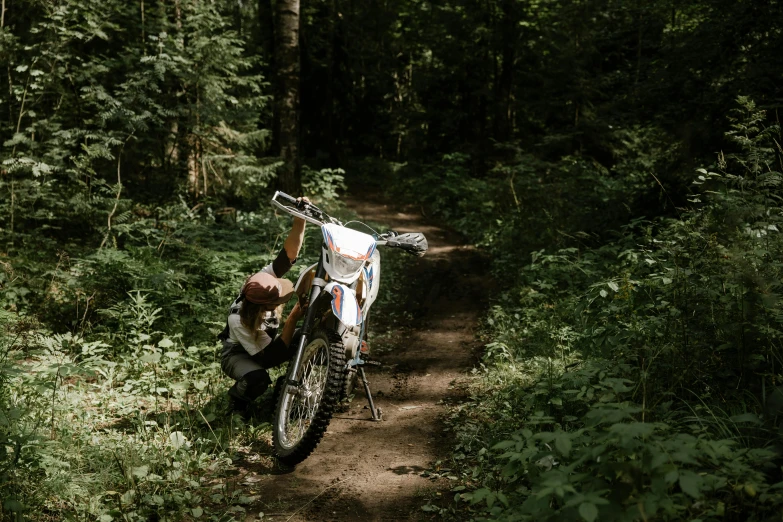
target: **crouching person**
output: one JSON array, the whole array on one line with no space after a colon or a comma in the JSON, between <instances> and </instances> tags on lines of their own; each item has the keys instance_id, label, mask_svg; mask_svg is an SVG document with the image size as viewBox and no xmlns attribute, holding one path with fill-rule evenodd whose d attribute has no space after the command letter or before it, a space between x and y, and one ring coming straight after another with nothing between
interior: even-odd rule
<instances>
[{"instance_id":1,"label":"crouching person","mask_svg":"<svg viewBox=\"0 0 783 522\"><path fill-rule=\"evenodd\" d=\"M290 269L296 260L304 238L305 221L295 217L292 229L288 236L280 253L274 261L247 279L230 308L226 327L219 337L224 342L221 357L221 367L224 373L236 381L228 391L230 409L244 416L252 415L252 402L264 393L271 383L267 370L283 364L291 358L295 349L292 345L296 324L304 313L298 302L292 309L279 336L279 317L284 305L294 294L293 284L288 280L282 278Z\"/></svg>"}]
</instances>

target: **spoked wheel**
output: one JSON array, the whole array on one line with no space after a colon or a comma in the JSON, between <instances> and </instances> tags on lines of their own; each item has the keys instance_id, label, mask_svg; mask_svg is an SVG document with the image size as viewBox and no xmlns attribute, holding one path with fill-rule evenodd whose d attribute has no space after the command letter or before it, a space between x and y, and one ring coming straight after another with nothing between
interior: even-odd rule
<instances>
[{"instance_id":1,"label":"spoked wheel","mask_svg":"<svg viewBox=\"0 0 783 522\"><path fill-rule=\"evenodd\" d=\"M344 382L344 349L339 336L329 330L317 329L313 333L303 351L298 375L287 377L300 382L299 386L284 385L277 405L273 435L273 442L276 455L281 462L290 465L294 465L304 460L315 448L323 436L330 421L336 405L339 400Z\"/></svg>"}]
</instances>

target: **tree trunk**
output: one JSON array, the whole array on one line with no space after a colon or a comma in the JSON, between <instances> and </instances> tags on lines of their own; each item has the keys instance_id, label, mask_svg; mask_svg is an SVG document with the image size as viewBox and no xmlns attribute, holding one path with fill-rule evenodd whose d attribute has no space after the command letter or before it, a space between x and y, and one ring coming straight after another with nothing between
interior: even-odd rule
<instances>
[{"instance_id":1,"label":"tree trunk","mask_svg":"<svg viewBox=\"0 0 783 522\"><path fill-rule=\"evenodd\" d=\"M9 55L7 58L8 97L8 124L11 125L13 121L13 110L12 106L13 94L13 86L11 69L12 60ZM0 9L0 33L4 29L5 25L6 0L1 0L2 2Z\"/></svg>"},{"instance_id":2,"label":"tree trunk","mask_svg":"<svg viewBox=\"0 0 783 522\"><path fill-rule=\"evenodd\" d=\"M276 106L279 117L278 140L283 165L279 170L279 187L285 192L292 195L298 195L301 190L301 167L299 155L299 103L300 57L299 41L300 21L299 16L300 0L276 0L276 29L275 62L278 75L277 79Z\"/></svg>"},{"instance_id":3,"label":"tree trunk","mask_svg":"<svg viewBox=\"0 0 783 522\"><path fill-rule=\"evenodd\" d=\"M503 0L501 7L503 17L501 21L501 30L503 45L501 52L501 70L495 88L495 138L499 141L505 141L510 138L512 131L512 96L514 63L516 58L516 44L518 40L518 22L517 15L513 0Z\"/></svg>"},{"instance_id":4,"label":"tree trunk","mask_svg":"<svg viewBox=\"0 0 783 522\"><path fill-rule=\"evenodd\" d=\"M275 17L274 0L258 0L259 44L262 51L263 62L261 66L265 77L269 79L273 87L274 101L272 105L272 120L271 124L272 136L267 152L279 155L280 150L279 137L280 120L278 99L278 77L276 63L277 57L275 37L278 31L276 27Z\"/></svg>"},{"instance_id":5,"label":"tree trunk","mask_svg":"<svg viewBox=\"0 0 783 522\"><path fill-rule=\"evenodd\" d=\"M274 14L271 0L258 0L257 10L258 14L258 36L257 40L262 52L262 57L267 71L273 70L274 52Z\"/></svg>"},{"instance_id":6,"label":"tree trunk","mask_svg":"<svg viewBox=\"0 0 783 522\"><path fill-rule=\"evenodd\" d=\"M339 66L337 62L337 57L339 54L338 26L339 22L339 8L337 0L332 0L330 7L330 45L328 49L328 65L324 108L326 112L326 120L327 134L326 139L330 157L330 162L332 167L339 166L338 133L336 130L335 121L337 109L335 102L336 77Z\"/></svg>"}]
</instances>

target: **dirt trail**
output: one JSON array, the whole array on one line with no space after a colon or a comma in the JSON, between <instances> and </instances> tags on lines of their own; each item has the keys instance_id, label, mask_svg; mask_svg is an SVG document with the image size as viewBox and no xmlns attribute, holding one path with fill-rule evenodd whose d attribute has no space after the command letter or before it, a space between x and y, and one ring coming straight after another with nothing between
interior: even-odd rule
<instances>
[{"instance_id":1,"label":"dirt trail","mask_svg":"<svg viewBox=\"0 0 783 522\"><path fill-rule=\"evenodd\" d=\"M427 236L430 248L426 256L414 261L406 297L398 306L414 317L393 336L380 339L370 347L384 366L369 368L367 372L376 403L383 411L383 422L372 422L362 389L357 392L348 412L338 413L332 421L324 438L314 453L292 471L282 474L270 469L269 459L261 458L242 467L239 483L258 494L260 499L247 510L247 520L258 520L258 512L265 512L264 520L321 521L380 521L417 520L425 515L420 508L436 489L445 489L449 484L437 484L419 475L450 450L450 442L443 431L444 400L460 393L454 386L474 364L476 345L474 334L478 314L486 299L486 285L481 273L485 264L474 249L464 246L448 231L431 225L415 210L400 211L383 203L347 198L347 205L364 219L385 224L400 232L421 231ZM385 274L380 292L390 291L390 277ZM371 331L383 320L376 316L370 322ZM406 255L401 252L389 252L385 255Z\"/></svg>"}]
</instances>

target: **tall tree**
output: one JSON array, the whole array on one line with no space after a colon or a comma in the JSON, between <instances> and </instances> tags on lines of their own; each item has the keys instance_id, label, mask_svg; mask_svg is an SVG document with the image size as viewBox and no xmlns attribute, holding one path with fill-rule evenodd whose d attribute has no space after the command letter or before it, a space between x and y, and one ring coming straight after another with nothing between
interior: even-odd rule
<instances>
[{"instance_id":1,"label":"tall tree","mask_svg":"<svg viewBox=\"0 0 783 522\"><path fill-rule=\"evenodd\" d=\"M258 35L257 33L258 46L261 51L265 68L263 70L265 75L274 69L274 10L271 0L258 0L257 7Z\"/></svg>"},{"instance_id":2,"label":"tall tree","mask_svg":"<svg viewBox=\"0 0 783 522\"><path fill-rule=\"evenodd\" d=\"M277 70L276 110L278 118L277 139L283 164L279 171L279 184L281 189L290 194L298 194L301 189L301 167L299 145L300 140L299 115L300 50L299 45L300 19L300 0L277 0L276 5L276 29L275 62Z\"/></svg>"},{"instance_id":3,"label":"tall tree","mask_svg":"<svg viewBox=\"0 0 783 522\"><path fill-rule=\"evenodd\" d=\"M513 75L517 50L519 46L519 25L517 9L514 0L503 0L499 6L502 14L500 31L502 48L501 53L501 69L495 84L496 105L495 112L495 138L501 141L509 140L512 132L513 116Z\"/></svg>"}]
</instances>

